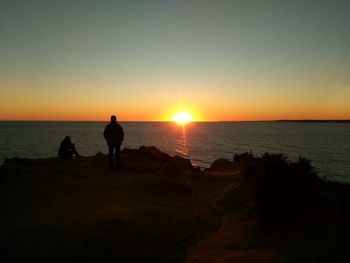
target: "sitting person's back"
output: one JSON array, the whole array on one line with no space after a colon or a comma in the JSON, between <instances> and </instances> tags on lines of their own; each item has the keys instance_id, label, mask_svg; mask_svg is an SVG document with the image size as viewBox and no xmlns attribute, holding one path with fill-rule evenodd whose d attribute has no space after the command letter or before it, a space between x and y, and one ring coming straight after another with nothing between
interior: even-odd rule
<instances>
[{"instance_id":1,"label":"sitting person's back","mask_svg":"<svg viewBox=\"0 0 350 263\"><path fill-rule=\"evenodd\" d=\"M60 159L73 159L73 156L76 155L79 160L81 160L80 156L76 150L74 143L71 142L71 140L70 136L66 136L61 143L59 148L58 155Z\"/></svg>"}]
</instances>

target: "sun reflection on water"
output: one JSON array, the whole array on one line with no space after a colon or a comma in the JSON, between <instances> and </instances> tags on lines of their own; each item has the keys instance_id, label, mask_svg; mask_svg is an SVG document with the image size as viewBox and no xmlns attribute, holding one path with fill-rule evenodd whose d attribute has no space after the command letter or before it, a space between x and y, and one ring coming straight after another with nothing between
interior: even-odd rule
<instances>
[{"instance_id":1,"label":"sun reflection on water","mask_svg":"<svg viewBox=\"0 0 350 263\"><path fill-rule=\"evenodd\" d=\"M189 147L187 142L186 129L186 125L183 125L175 127L177 128L179 133L177 137L175 149L175 151L179 156L190 159Z\"/></svg>"}]
</instances>

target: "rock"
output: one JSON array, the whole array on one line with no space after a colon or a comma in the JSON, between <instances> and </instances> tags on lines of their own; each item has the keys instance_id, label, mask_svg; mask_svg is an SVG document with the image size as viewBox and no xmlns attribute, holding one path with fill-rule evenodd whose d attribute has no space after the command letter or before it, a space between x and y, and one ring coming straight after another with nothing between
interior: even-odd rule
<instances>
[{"instance_id":1,"label":"rock","mask_svg":"<svg viewBox=\"0 0 350 263\"><path fill-rule=\"evenodd\" d=\"M212 171L223 170L231 167L232 164L233 163L228 160L223 158L218 158L220 159L215 160L211 165L209 169L207 169L205 170Z\"/></svg>"},{"instance_id":2,"label":"rock","mask_svg":"<svg viewBox=\"0 0 350 263\"><path fill-rule=\"evenodd\" d=\"M159 162L164 162L169 161L171 157L167 154L163 152L162 152L157 148L154 146L141 146L139 149L139 153L144 156L152 160Z\"/></svg>"}]
</instances>

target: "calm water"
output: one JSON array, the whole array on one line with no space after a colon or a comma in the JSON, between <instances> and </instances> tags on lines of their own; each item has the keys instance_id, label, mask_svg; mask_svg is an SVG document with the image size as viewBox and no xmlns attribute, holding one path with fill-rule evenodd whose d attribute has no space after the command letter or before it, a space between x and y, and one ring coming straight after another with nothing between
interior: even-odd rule
<instances>
[{"instance_id":1,"label":"calm water","mask_svg":"<svg viewBox=\"0 0 350 263\"><path fill-rule=\"evenodd\" d=\"M193 123L183 128L173 123L131 122L121 123L125 132L124 147L137 148L142 145L153 145L172 155L176 154L191 159L193 164L203 167L208 167L212 161L218 158L225 158L232 159L233 154L252 150L254 154L261 154L265 152L278 153L283 153L293 160L299 155L309 158L322 177L327 176L331 179L350 182L350 124L344 123L290 123L268 122L238 122L216 123ZM107 152L106 144L102 135L102 131L107 123L101 122L0 122L0 163L6 158L16 157L37 158L53 157L57 155L59 143L65 136L70 135L76 144L77 149L83 156L93 155L97 152Z\"/></svg>"}]
</instances>

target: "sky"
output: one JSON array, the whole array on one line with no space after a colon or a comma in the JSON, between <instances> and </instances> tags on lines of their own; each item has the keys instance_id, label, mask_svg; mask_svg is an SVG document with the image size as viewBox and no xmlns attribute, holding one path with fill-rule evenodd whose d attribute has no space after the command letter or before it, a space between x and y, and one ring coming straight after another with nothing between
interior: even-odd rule
<instances>
[{"instance_id":1,"label":"sky","mask_svg":"<svg viewBox=\"0 0 350 263\"><path fill-rule=\"evenodd\" d=\"M196 121L238 121L292 119L350 119L350 1L298 0L289 1L251 0L210 0L105 1L74 0L66 1L0 0L0 120L108 120L111 114L116 114L121 121L147 121L170 120L175 113L181 110L190 112Z\"/></svg>"}]
</instances>

